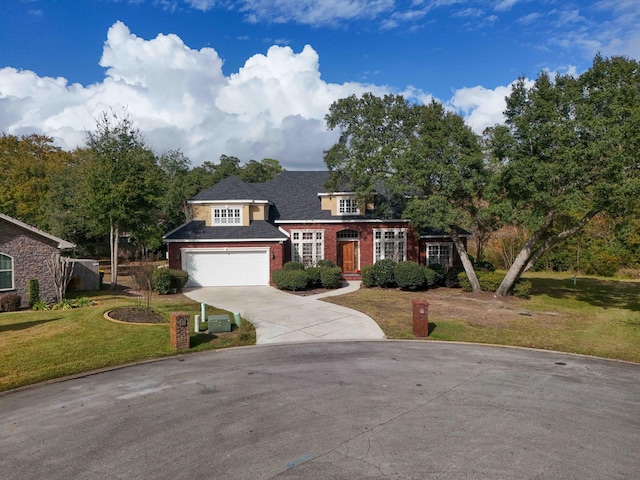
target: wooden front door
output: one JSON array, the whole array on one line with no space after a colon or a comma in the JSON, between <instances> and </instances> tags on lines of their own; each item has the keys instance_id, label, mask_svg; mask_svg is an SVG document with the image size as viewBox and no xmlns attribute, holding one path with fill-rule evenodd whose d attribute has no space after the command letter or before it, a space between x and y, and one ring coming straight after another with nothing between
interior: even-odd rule
<instances>
[{"instance_id":1,"label":"wooden front door","mask_svg":"<svg viewBox=\"0 0 640 480\"><path fill-rule=\"evenodd\" d=\"M343 273L355 273L357 266L356 253L357 255L357 242L351 241L347 242L340 242L338 251L339 255L339 265L342 269Z\"/></svg>"}]
</instances>

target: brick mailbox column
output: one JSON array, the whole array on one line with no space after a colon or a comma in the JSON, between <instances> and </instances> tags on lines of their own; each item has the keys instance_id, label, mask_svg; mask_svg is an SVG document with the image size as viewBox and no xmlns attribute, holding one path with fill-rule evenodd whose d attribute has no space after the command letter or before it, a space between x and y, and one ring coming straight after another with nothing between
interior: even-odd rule
<instances>
[{"instance_id":1,"label":"brick mailbox column","mask_svg":"<svg viewBox=\"0 0 640 480\"><path fill-rule=\"evenodd\" d=\"M177 350L186 350L190 348L190 337L189 322L190 314L185 312L170 312L170 340L173 347Z\"/></svg>"},{"instance_id":2,"label":"brick mailbox column","mask_svg":"<svg viewBox=\"0 0 640 480\"><path fill-rule=\"evenodd\" d=\"M413 300L413 335L417 337L426 337L429 335L428 314L428 302L421 300Z\"/></svg>"}]
</instances>

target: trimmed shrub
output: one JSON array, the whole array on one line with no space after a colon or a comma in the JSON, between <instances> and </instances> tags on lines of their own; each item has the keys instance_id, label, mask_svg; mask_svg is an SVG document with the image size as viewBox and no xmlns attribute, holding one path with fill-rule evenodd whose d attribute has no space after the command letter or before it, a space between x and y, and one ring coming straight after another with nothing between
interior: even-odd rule
<instances>
[{"instance_id":1,"label":"trimmed shrub","mask_svg":"<svg viewBox=\"0 0 640 480\"><path fill-rule=\"evenodd\" d=\"M444 279L443 281L445 286L449 288L459 288L460 286L458 275L465 270L461 267L453 267L447 271L444 275Z\"/></svg>"},{"instance_id":2,"label":"trimmed shrub","mask_svg":"<svg viewBox=\"0 0 640 480\"><path fill-rule=\"evenodd\" d=\"M321 278L321 274L322 268L318 267L310 267L304 270L308 276L309 288L317 288L322 286Z\"/></svg>"},{"instance_id":3,"label":"trimmed shrub","mask_svg":"<svg viewBox=\"0 0 640 480\"><path fill-rule=\"evenodd\" d=\"M438 285L438 283L442 280L443 276L439 273L429 267L424 267L422 271L426 284L427 288L432 288Z\"/></svg>"},{"instance_id":4,"label":"trimmed shrub","mask_svg":"<svg viewBox=\"0 0 640 480\"><path fill-rule=\"evenodd\" d=\"M476 273L482 291L495 292L498 288L505 276L498 272L485 272L481 271ZM530 292L532 286L530 281L522 278L518 280L510 291L509 294L522 298L529 298ZM470 282L465 272L463 272L458 275L460 285L463 290L470 292L472 291Z\"/></svg>"},{"instance_id":5,"label":"trimmed shrub","mask_svg":"<svg viewBox=\"0 0 640 480\"><path fill-rule=\"evenodd\" d=\"M171 275L171 288L175 288L177 290L181 290L186 284L188 280L188 273L182 270L174 270L170 269L169 271Z\"/></svg>"},{"instance_id":6,"label":"trimmed shrub","mask_svg":"<svg viewBox=\"0 0 640 480\"><path fill-rule=\"evenodd\" d=\"M526 299L530 297L530 293L532 286L531 281L521 278L517 282L512 289L511 293L515 296L520 298L524 298Z\"/></svg>"},{"instance_id":7,"label":"trimmed shrub","mask_svg":"<svg viewBox=\"0 0 640 480\"><path fill-rule=\"evenodd\" d=\"M303 270L294 269L290 270L277 270L272 273L272 278L274 283L278 289L295 291L304 290L307 288L309 282L309 278L306 272Z\"/></svg>"},{"instance_id":8,"label":"trimmed shrub","mask_svg":"<svg viewBox=\"0 0 640 480\"><path fill-rule=\"evenodd\" d=\"M422 267L415 262L411 261L401 261L394 268L394 275L397 285L403 290L416 290L423 287L426 282Z\"/></svg>"},{"instance_id":9,"label":"trimmed shrub","mask_svg":"<svg viewBox=\"0 0 640 480\"><path fill-rule=\"evenodd\" d=\"M445 285L445 268L440 264L433 264L428 266L428 268L433 271L437 273L436 281L436 285L443 286Z\"/></svg>"},{"instance_id":10,"label":"trimmed shrub","mask_svg":"<svg viewBox=\"0 0 640 480\"><path fill-rule=\"evenodd\" d=\"M495 292L505 276L498 272L493 272L475 271L482 291ZM470 282L466 273L467 272L460 272L458 276L460 287L465 291L472 291Z\"/></svg>"},{"instance_id":11,"label":"trimmed shrub","mask_svg":"<svg viewBox=\"0 0 640 480\"><path fill-rule=\"evenodd\" d=\"M340 267L325 267L321 269L321 283L323 288L331 289L335 289L341 287L343 279L342 276L342 271Z\"/></svg>"},{"instance_id":12,"label":"trimmed shrub","mask_svg":"<svg viewBox=\"0 0 640 480\"><path fill-rule=\"evenodd\" d=\"M29 279L27 287L27 303L29 308L33 308L35 304L39 302L40 300L39 279Z\"/></svg>"},{"instance_id":13,"label":"trimmed shrub","mask_svg":"<svg viewBox=\"0 0 640 480\"><path fill-rule=\"evenodd\" d=\"M172 276L170 272L167 268L158 268L152 271L151 278L151 282L152 290L157 293L162 295L170 292L171 288Z\"/></svg>"},{"instance_id":14,"label":"trimmed shrub","mask_svg":"<svg viewBox=\"0 0 640 480\"><path fill-rule=\"evenodd\" d=\"M4 312L11 312L19 310L21 303L21 298L19 294L15 293L6 294L0 298L0 306Z\"/></svg>"},{"instance_id":15,"label":"trimmed shrub","mask_svg":"<svg viewBox=\"0 0 640 480\"><path fill-rule=\"evenodd\" d=\"M392 288L396 286L394 271L396 264L396 262L390 259L382 259L374 264L374 274L375 280L377 285L384 288Z\"/></svg>"},{"instance_id":16,"label":"trimmed shrub","mask_svg":"<svg viewBox=\"0 0 640 480\"><path fill-rule=\"evenodd\" d=\"M302 263L295 261L289 261L283 264L282 270L286 271L297 270L304 270L304 266Z\"/></svg>"},{"instance_id":17,"label":"trimmed shrub","mask_svg":"<svg viewBox=\"0 0 640 480\"><path fill-rule=\"evenodd\" d=\"M479 280L482 291L494 292L498 289L504 277L504 275L498 272L476 272L479 276Z\"/></svg>"},{"instance_id":18,"label":"trimmed shrub","mask_svg":"<svg viewBox=\"0 0 640 480\"><path fill-rule=\"evenodd\" d=\"M482 260L484 261L478 261L474 263L474 270L481 271L489 272L493 272L495 271L495 267L494 266L491 262Z\"/></svg>"},{"instance_id":19,"label":"trimmed shrub","mask_svg":"<svg viewBox=\"0 0 640 480\"><path fill-rule=\"evenodd\" d=\"M336 266L334 262L330 260L326 259L322 259L324 260L319 260L316 265L318 267L329 267L331 268Z\"/></svg>"},{"instance_id":20,"label":"trimmed shrub","mask_svg":"<svg viewBox=\"0 0 640 480\"><path fill-rule=\"evenodd\" d=\"M362 282L365 287L370 288L376 286L375 276L374 271L374 267L372 264L362 265L360 274Z\"/></svg>"}]
</instances>

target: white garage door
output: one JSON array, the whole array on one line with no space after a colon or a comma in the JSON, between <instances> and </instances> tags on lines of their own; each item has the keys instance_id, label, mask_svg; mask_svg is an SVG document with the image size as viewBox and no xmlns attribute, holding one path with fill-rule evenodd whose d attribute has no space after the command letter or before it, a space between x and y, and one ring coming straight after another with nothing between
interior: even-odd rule
<instances>
[{"instance_id":1,"label":"white garage door","mask_svg":"<svg viewBox=\"0 0 640 480\"><path fill-rule=\"evenodd\" d=\"M188 287L207 286L238 286L269 285L269 248L226 248L224 249L183 249L182 254L183 269L189 273Z\"/></svg>"}]
</instances>

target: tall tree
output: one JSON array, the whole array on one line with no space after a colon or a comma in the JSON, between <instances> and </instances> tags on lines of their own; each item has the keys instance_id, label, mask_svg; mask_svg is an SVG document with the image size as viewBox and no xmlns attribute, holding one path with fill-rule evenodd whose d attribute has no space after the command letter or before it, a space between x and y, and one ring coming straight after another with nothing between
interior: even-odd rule
<instances>
[{"instance_id":1,"label":"tall tree","mask_svg":"<svg viewBox=\"0 0 640 480\"><path fill-rule=\"evenodd\" d=\"M185 222L188 218L189 212L187 200L198 191L190 180L190 170L191 161L179 150L173 150L161 155L159 159L159 165L162 172L164 192L160 204L162 212L160 222L164 233L171 231Z\"/></svg>"},{"instance_id":2,"label":"tall tree","mask_svg":"<svg viewBox=\"0 0 640 480\"><path fill-rule=\"evenodd\" d=\"M46 210L46 199L49 193L51 181L51 177L60 173L65 167L70 154L53 145L53 139L42 135L32 134L20 137L9 135L0 135L0 165L2 165L2 174L0 178L0 211L6 214L43 229L48 229Z\"/></svg>"},{"instance_id":3,"label":"tall tree","mask_svg":"<svg viewBox=\"0 0 640 480\"><path fill-rule=\"evenodd\" d=\"M118 277L118 244L120 233L131 232L143 237L149 226L155 224L158 199L160 192L160 170L153 152L149 149L141 135L127 115L103 112L96 122L96 131L88 134L87 146L91 154L85 162L83 192L86 210L96 221L96 226L100 232L108 233L111 253L111 287L116 288Z\"/></svg>"},{"instance_id":4,"label":"tall tree","mask_svg":"<svg viewBox=\"0 0 640 480\"><path fill-rule=\"evenodd\" d=\"M556 244L581 231L590 220L601 211L614 215L623 215L636 203L640 186L640 164L638 157L640 142L640 67L638 62L621 57L607 59L597 56L591 68L578 77L558 76L553 81L547 73L541 73L532 86L528 87L522 79L515 84L507 102L505 125L497 127L498 135L493 135L494 151L500 159L500 178L501 194L512 206L512 222L525 227L531 233L495 294L505 296L520 276Z\"/></svg>"},{"instance_id":5,"label":"tall tree","mask_svg":"<svg viewBox=\"0 0 640 480\"><path fill-rule=\"evenodd\" d=\"M409 218L417 232L428 226L441 229L451 236L475 292L480 287L458 227L471 225L479 218L479 212L483 205L482 195L488 172L485 166L479 139L464 123L461 117L445 110L441 104L434 102L427 105L411 105L401 96L376 97L370 93L358 98L354 96L339 100L332 105L326 118L329 129L340 128L341 140L325 153L325 161L332 174L329 187L335 188L342 183L349 184L362 200L370 197L381 183L393 198L404 199L403 216Z\"/></svg>"},{"instance_id":6,"label":"tall tree","mask_svg":"<svg viewBox=\"0 0 640 480\"><path fill-rule=\"evenodd\" d=\"M242 166L238 175L243 181L253 183L261 183L269 180L279 173L283 172L285 170L276 159L265 158L259 162L251 160Z\"/></svg>"}]
</instances>

